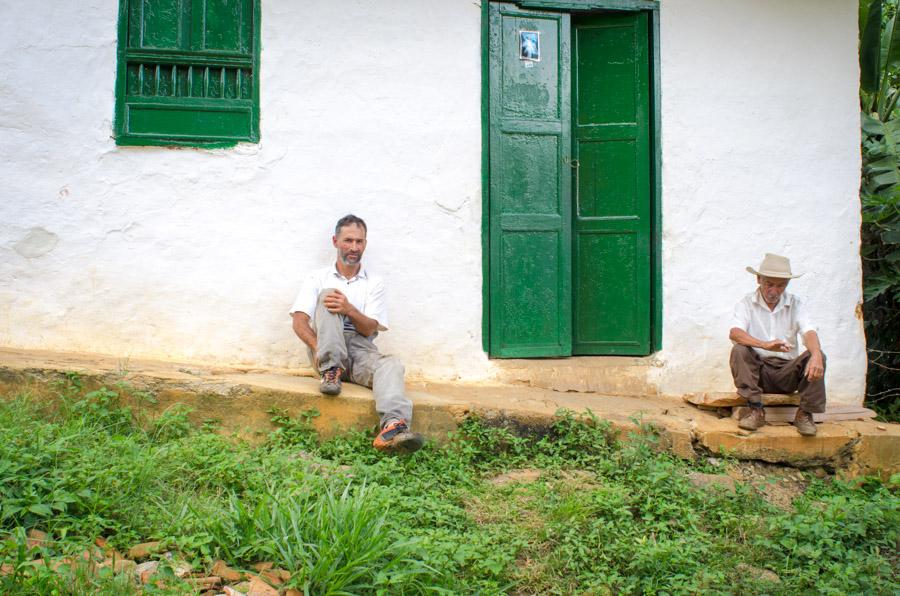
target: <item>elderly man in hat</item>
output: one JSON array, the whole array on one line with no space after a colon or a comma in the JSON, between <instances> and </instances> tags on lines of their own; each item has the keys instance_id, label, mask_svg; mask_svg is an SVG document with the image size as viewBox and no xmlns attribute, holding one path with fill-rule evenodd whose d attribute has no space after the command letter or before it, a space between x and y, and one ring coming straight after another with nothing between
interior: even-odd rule
<instances>
[{"instance_id":1,"label":"elderly man in hat","mask_svg":"<svg viewBox=\"0 0 900 596\"><path fill-rule=\"evenodd\" d=\"M800 402L793 424L801 435L814 436L817 430L811 414L824 412L826 399L824 382L825 360L815 328L811 323L800 299L785 291L790 280L800 276L792 274L789 260L781 255L766 254L758 270L748 267L748 271L756 275L758 286L754 292L748 294L736 305L729 336L734 344L729 361L737 392L748 401L750 408L737 424L741 429L756 430L766 424L761 396L762 392L779 393L799 392ZM807 350L800 354L797 345L799 334Z\"/></svg>"}]
</instances>

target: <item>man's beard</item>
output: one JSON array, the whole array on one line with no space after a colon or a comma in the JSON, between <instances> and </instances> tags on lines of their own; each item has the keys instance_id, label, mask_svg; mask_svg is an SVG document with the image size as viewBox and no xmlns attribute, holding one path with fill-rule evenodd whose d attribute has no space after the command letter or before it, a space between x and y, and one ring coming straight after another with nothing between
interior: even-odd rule
<instances>
[{"instance_id":1,"label":"man's beard","mask_svg":"<svg viewBox=\"0 0 900 596\"><path fill-rule=\"evenodd\" d=\"M342 264L349 266L357 265L361 260L361 255L357 254L352 256L349 252L346 253L339 250L338 253L338 257Z\"/></svg>"}]
</instances>

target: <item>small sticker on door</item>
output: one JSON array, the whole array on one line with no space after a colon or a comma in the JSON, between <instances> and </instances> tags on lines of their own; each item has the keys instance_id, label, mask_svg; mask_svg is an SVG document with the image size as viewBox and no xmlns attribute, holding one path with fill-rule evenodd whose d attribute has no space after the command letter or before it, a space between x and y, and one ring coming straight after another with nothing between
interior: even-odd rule
<instances>
[{"instance_id":1,"label":"small sticker on door","mask_svg":"<svg viewBox=\"0 0 900 596\"><path fill-rule=\"evenodd\" d=\"M540 61L540 33L537 31L529 31L519 30L520 59L528 62L528 63Z\"/></svg>"}]
</instances>

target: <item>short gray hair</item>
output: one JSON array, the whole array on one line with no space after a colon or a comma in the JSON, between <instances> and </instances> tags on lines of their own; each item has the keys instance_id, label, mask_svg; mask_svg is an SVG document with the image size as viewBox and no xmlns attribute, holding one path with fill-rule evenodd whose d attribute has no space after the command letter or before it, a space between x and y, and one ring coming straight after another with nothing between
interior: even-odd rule
<instances>
[{"instance_id":1,"label":"short gray hair","mask_svg":"<svg viewBox=\"0 0 900 596\"><path fill-rule=\"evenodd\" d=\"M348 214L339 219L335 227L335 236L339 235L341 228L353 225L360 226L367 234L367 226L363 219L352 214Z\"/></svg>"}]
</instances>

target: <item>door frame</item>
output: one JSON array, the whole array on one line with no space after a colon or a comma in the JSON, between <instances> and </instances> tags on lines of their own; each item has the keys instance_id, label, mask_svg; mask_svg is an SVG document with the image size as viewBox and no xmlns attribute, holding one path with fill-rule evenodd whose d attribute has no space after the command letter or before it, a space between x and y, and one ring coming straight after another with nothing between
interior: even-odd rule
<instances>
[{"instance_id":1,"label":"door frame","mask_svg":"<svg viewBox=\"0 0 900 596\"><path fill-rule=\"evenodd\" d=\"M490 357L490 316L491 308L490 285L490 140L489 21L489 2L494 1L503 1L516 4L522 8L554 10L569 12L598 10L647 11L649 19L650 100L651 121L650 125L651 161L651 272L651 353L662 349L662 271L661 170L662 166L661 141L659 7L659 0L483 0L481 4L481 45L482 83L481 103L482 113L482 291L482 348Z\"/></svg>"}]
</instances>

